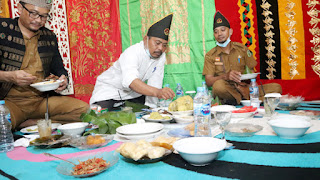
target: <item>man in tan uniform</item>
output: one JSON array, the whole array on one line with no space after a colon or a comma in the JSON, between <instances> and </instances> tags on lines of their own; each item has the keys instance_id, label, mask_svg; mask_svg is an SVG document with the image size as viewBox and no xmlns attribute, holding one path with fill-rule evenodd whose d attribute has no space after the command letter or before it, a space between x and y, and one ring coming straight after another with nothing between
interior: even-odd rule
<instances>
[{"instance_id":1,"label":"man in tan uniform","mask_svg":"<svg viewBox=\"0 0 320 180\"><path fill-rule=\"evenodd\" d=\"M55 34L44 26L49 16L48 14L51 8L51 0L21 0L18 5L20 17L15 19L5 18L0 18L0 30L1 34L0 41L0 99L5 99L5 103L8 107L11 113L12 128L15 129L22 123L28 119L36 119L44 118L46 110L46 93L40 92L28 85L41 81L46 77L53 74L63 81L55 91L49 93L54 95L49 97L49 114L52 122L58 122L62 123L80 121L80 117L81 113L86 112L89 106L88 104L80 100L73 98L59 95L59 93L67 87L68 82L67 75L67 71L64 69ZM33 120L29 125L37 123Z\"/></svg>"},{"instance_id":2,"label":"man in tan uniform","mask_svg":"<svg viewBox=\"0 0 320 180\"><path fill-rule=\"evenodd\" d=\"M217 46L208 52L205 57L205 61L203 71L203 75L205 75L206 84L209 86L212 86L214 96L218 96L221 101L225 104L234 104L232 105L240 104L241 99L249 99L249 82L245 82L240 80L241 74L245 72L246 65L250 68L252 72L254 68L257 64L256 60L253 58L252 53L248 48L240 43L236 42L231 42L230 37L233 31L230 27L228 20L218 11L215 15L214 20L214 36L217 42ZM277 92L281 93L282 89L280 85L275 83L271 83L263 85L263 89L265 90L265 93ZM259 88L260 100L264 96L260 86Z\"/></svg>"}]
</instances>

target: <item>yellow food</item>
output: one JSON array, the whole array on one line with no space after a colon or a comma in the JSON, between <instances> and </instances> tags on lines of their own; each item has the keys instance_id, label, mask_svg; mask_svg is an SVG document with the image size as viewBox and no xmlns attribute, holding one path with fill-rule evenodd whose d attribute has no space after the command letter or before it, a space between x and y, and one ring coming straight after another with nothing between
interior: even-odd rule
<instances>
[{"instance_id":1,"label":"yellow food","mask_svg":"<svg viewBox=\"0 0 320 180\"><path fill-rule=\"evenodd\" d=\"M194 136L195 132L194 134L195 130L195 123L192 123L184 127L185 130L188 130L191 136Z\"/></svg>"},{"instance_id":2,"label":"yellow food","mask_svg":"<svg viewBox=\"0 0 320 180\"><path fill-rule=\"evenodd\" d=\"M164 117L159 114L161 113L157 112L152 112L149 117L149 119L153 119L157 120L160 119L164 119Z\"/></svg>"},{"instance_id":3,"label":"yellow food","mask_svg":"<svg viewBox=\"0 0 320 180\"><path fill-rule=\"evenodd\" d=\"M136 161L144 157L149 157L147 158L153 159L161 157L165 154L165 149L162 147L154 146L150 143L144 140L139 140L139 141L135 143L131 142L127 142L122 144L117 150L121 155L125 157L130 158Z\"/></svg>"},{"instance_id":4,"label":"yellow food","mask_svg":"<svg viewBox=\"0 0 320 180\"><path fill-rule=\"evenodd\" d=\"M149 117L149 119L158 120L162 120L163 119L168 120L172 118L169 116L163 116L158 112L152 112Z\"/></svg>"},{"instance_id":5,"label":"yellow food","mask_svg":"<svg viewBox=\"0 0 320 180\"><path fill-rule=\"evenodd\" d=\"M88 145L101 144L105 142L105 139L99 135L94 136L90 135L89 135L86 140Z\"/></svg>"},{"instance_id":6,"label":"yellow food","mask_svg":"<svg viewBox=\"0 0 320 180\"><path fill-rule=\"evenodd\" d=\"M193 110L193 98L192 100L191 96L185 96L181 97L170 103L168 109L170 111L184 111Z\"/></svg>"}]
</instances>

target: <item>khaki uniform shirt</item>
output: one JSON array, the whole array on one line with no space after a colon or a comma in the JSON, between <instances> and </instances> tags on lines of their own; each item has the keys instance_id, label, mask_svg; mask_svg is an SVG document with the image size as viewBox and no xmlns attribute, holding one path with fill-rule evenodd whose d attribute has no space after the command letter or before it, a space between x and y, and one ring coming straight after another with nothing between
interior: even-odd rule
<instances>
[{"instance_id":1,"label":"khaki uniform shirt","mask_svg":"<svg viewBox=\"0 0 320 180\"><path fill-rule=\"evenodd\" d=\"M38 32L36 35L30 38L28 38L24 36L24 38L26 49L24 57L21 68L20 69L37 77L37 81L41 81L44 77L43 67L42 64L38 51L38 40L40 35ZM21 86L13 85L8 94L6 98L7 99L11 99L11 98L15 99L21 97L29 97L40 96L42 93L38 91L30 86L26 86L22 87Z\"/></svg>"},{"instance_id":2,"label":"khaki uniform shirt","mask_svg":"<svg viewBox=\"0 0 320 180\"><path fill-rule=\"evenodd\" d=\"M229 72L229 71L234 70L244 73L245 72L245 68L246 64L250 69L253 69L257 64L257 63L252 54L252 53L247 47L240 43L236 42L231 42L231 49L229 54L223 52L221 47L217 46L209 51L205 56L205 59L203 71L203 75L210 75L219 76Z\"/></svg>"}]
</instances>

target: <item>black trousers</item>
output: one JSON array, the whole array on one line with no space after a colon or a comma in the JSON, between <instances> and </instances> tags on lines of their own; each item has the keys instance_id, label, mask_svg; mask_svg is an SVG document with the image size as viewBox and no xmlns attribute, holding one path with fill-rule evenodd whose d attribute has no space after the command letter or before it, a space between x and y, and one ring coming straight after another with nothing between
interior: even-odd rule
<instances>
[{"instance_id":1,"label":"black trousers","mask_svg":"<svg viewBox=\"0 0 320 180\"><path fill-rule=\"evenodd\" d=\"M108 108L109 112L110 111L120 110L122 106L123 106L125 101L129 101L135 103L144 104L145 102L145 95L143 95L141 96L133 99L121 100L112 100L114 99L108 100L100 101L93 103L100 106L102 107L100 108ZM116 104L116 108L115 106Z\"/></svg>"}]
</instances>

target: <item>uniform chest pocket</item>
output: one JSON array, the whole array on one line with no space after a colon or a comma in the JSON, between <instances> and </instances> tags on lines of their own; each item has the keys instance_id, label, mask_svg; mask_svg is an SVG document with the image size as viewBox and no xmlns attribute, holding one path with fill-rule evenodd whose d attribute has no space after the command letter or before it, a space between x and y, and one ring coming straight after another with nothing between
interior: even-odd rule
<instances>
[{"instance_id":1,"label":"uniform chest pocket","mask_svg":"<svg viewBox=\"0 0 320 180\"><path fill-rule=\"evenodd\" d=\"M215 65L215 75L219 75L218 76L224 73L224 66L222 62L220 62L220 63Z\"/></svg>"}]
</instances>

